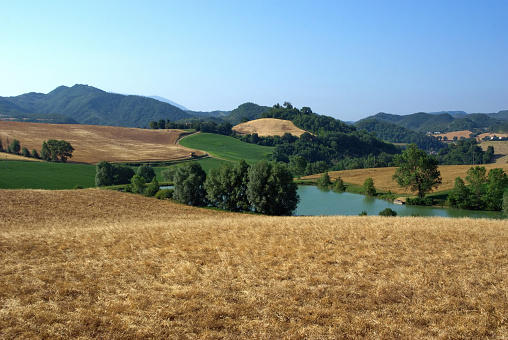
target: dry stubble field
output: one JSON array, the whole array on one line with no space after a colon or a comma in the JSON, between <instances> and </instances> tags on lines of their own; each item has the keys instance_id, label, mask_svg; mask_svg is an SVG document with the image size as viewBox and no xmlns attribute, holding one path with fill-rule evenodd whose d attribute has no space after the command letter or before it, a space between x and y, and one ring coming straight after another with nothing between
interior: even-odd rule
<instances>
[{"instance_id":1,"label":"dry stubble field","mask_svg":"<svg viewBox=\"0 0 508 340\"><path fill-rule=\"evenodd\" d=\"M263 118L259 119L250 121L236 125L233 129L234 130L242 134L251 134L256 133L260 136L264 137L269 136L282 136L286 133L290 133L298 137L306 131L295 126L293 122L286 120L270 118Z\"/></svg>"},{"instance_id":2,"label":"dry stubble field","mask_svg":"<svg viewBox=\"0 0 508 340\"><path fill-rule=\"evenodd\" d=\"M111 162L131 162L172 160L188 158L190 151L195 151L197 155L202 155L202 152L188 149L175 143L183 130L157 130L103 126L60 124L49 124L18 122L0 121L0 137L5 145L7 140L18 139L22 147L27 147L30 151L34 148L40 152L43 141L50 139L62 139L71 143L75 150L72 157L68 161L73 162L94 164L104 160Z\"/></svg>"},{"instance_id":3,"label":"dry stubble field","mask_svg":"<svg viewBox=\"0 0 508 340\"><path fill-rule=\"evenodd\" d=\"M474 338L506 339L508 335L508 222L499 220L394 217L271 217L227 213L190 207L119 192L89 189L76 191L0 190L0 261L0 338L109 338L205 338L325 339L348 338L436 338L441 339Z\"/></svg>"}]
</instances>

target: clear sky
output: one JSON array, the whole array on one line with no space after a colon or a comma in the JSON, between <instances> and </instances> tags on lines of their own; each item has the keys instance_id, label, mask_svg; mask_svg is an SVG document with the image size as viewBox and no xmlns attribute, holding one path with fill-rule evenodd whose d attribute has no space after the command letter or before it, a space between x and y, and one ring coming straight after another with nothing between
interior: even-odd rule
<instances>
[{"instance_id":1,"label":"clear sky","mask_svg":"<svg viewBox=\"0 0 508 340\"><path fill-rule=\"evenodd\" d=\"M314 112L353 122L379 112L407 114L423 111L460 110L468 112L495 112L508 109L508 1L504 0L398 0L307 0L205 1L183 0L139 1L87 0L43 1L3 0L0 7L0 96L13 96L28 92L48 92L61 85L85 84L116 93L162 96L195 111L230 110L247 101L269 106L288 101L298 108L309 106Z\"/></svg>"}]
</instances>

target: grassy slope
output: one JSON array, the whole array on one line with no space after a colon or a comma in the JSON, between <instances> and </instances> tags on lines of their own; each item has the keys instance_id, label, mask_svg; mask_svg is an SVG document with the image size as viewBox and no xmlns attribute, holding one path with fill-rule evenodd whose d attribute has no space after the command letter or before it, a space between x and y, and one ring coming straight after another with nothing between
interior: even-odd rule
<instances>
[{"instance_id":1,"label":"grassy slope","mask_svg":"<svg viewBox=\"0 0 508 340\"><path fill-rule=\"evenodd\" d=\"M199 133L184 138L180 140L180 144L186 147L205 151L215 157L221 158L232 161L237 161L241 159L245 159L247 163L251 164L266 158L266 155L271 153L274 147L266 147L242 142L232 137L215 134L205 133Z\"/></svg>"},{"instance_id":2,"label":"grassy slope","mask_svg":"<svg viewBox=\"0 0 508 340\"><path fill-rule=\"evenodd\" d=\"M95 166L91 165L81 164L38 162L12 161L0 161L0 188L5 189L24 189L28 188L35 189L71 189L78 185L87 188L95 186Z\"/></svg>"},{"instance_id":3,"label":"grassy slope","mask_svg":"<svg viewBox=\"0 0 508 340\"><path fill-rule=\"evenodd\" d=\"M234 214L195 208L123 193L91 189L72 191L0 191L0 199L3 203L0 213L0 338L7 338L291 338L333 339L340 338L503 338L508 336L507 309L508 225L502 221L475 219L353 217L274 217Z\"/></svg>"}]
</instances>

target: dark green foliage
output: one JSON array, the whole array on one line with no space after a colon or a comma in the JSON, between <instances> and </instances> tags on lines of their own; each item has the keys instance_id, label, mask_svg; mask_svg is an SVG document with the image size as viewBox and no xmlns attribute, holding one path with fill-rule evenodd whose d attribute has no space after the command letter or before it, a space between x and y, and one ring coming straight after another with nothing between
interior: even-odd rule
<instances>
[{"instance_id":1,"label":"dark green foliage","mask_svg":"<svg viewBox=\"0 0 508 340\"><path fill-rule=\"evenodd\" d=\"M494 150L493 147L489 147L487 151L483 151L476 140L477 139L472 139L468 140L460 140L455 143L450 144L445 148L441 149L437 154L437 158L440 164L450 165L471 164L483 164L490 163L491 159L494 154Z\"/></svg>"},{"instance_id":2,"label":"dark green foliage","mask_svg":"<svg viewBox=\"0 0 508 340\"><path fill-rule=\"evenodd\" d=\"M185 204L195 206L202 206L206 204L206 191L204 187L204 183L206 178L206 174L198 162L188 162L178 168L174 176L174 191L173 198L178 201Z\"/></svg>"},{"instance_id":3,"label":"dark green foliage","mask_svg":"<svg viewBox=\"0 0 508 340\"><path fill-rule=\"evenodd\" d=\"M362 212L357 215L360 216L367 216L367 214L368 216L367 211L363 210Z\"/></svg>"},{"instance_id":4,"label":"dark green foliage","mask_svg":"<svg viewBox=\"0 0 508 340\"><path fill-rule=\"evenodd\" d=\"M158 192L160 190L158 181L154 177L147 187L146 188L144 192L144 195L147 197L154 197Z\"/></svg>"},{"instance_id":5,"label":"dark green foliage","mask_svg":"<svg viewBox=\"0 0 508 340\"><path fill-rule=\"evenodd\" d=\"M145 182L150 182L154 179L156 175L154 170L152 166L148 164L141 164L136 172L136 174L144 178Z\"/></svg>"},{"instance_id":6,"label":"dark green foliage","mask_svg":"<svg viewBox=\"0 0 508 340\"><path fill-rule=\"evenodd\" d=\"M370 176L369 178L368 178L364 181L362 189L363 193L368 196L374 196L376 193L376 191L373 180Z\"/></svg>"},{"instance_id":7,"label":"dark green foliage","mask_svg":"<svg viewBox=\"0 0 508 340\"><path fill-rule=\"evenodd\" d=\"M406 204L409 205L429 206L431 206L435 204L435 200L433 198L429 197L425 197L421 198L417 197L415 198L407 198L406 200Z\"/></svg>"},{"instance_id":8,"label":"dark green foliage","mask_svg":"<svg viewBox=\"0 0 508 340\"><path fill-rule=\"evenodd\" d=\"M329 176L328 172L324 172L321 176L319 180L317 182L318 187L323 188L329 188L332 183Z\"/></svg>"},{"instance_id":9,"label":"dark green foliage","mask_svg":"<svg viewBox=\"0 0 508 340\"><path fill-rule=\"evenodd\" d=\"M338 177L333 184L333 189L337 191L342 192L346 190L343 180L339 177Z\"/></svg>"},{"instance_id":10,"label":"dark green foliage","mask_svg":"<svg viewBox=\"0 0 508 340\"><path fill-rule=\"evenodd\" d=\"M416 132L397 125L398 124L372 119L365 119L358 122L354 125L359 129L364 129L368 132L374 132L376 136L387 142L396 143L405 143L409 144L414 143L421 149L430 151L431 150L438 150L446 146L444 143L440 141L435 137L429 136L422 132Z\"/></svg>"},{"instance_id":11,"label":"dark green foliage","mask_svg":"<svg viewBox=\"0 0 508 340\"><path fill-rule=\"evenodd\" d=\"M110 163L105 161L101 161L96 165L96 169L95 184L97 187L106 186L126 184L130 183L131 179L134 175L134 170L128 167L120 165L114 165Z\"/></svg>"},{"instance_id":12,"label":"dark green foliage","mask_svg":"<svg viewBox=\"0 0 508 340\"><path fill-rule=\"evenodd\" d=\"M79 190L84 188L80 185L76 185L74 188L74 190Z\"/></svg>"},{"instance_id":13,"label":"dark green foliage","mask_svg":"<svg viewBox=\"0 0 508 340\"><path fill-rule=\"evenodd\" d=\"M138 175L134 175L131 180L132 192L135 193L139 194L143 194L145 190L145 186L146 182L145 182L144 178Z\"/></svg>"},{"instance_id":14,"label":"dark green foliage","mask_svg":"<svg viewBox=\"0 0 508 340\"><path fill-rule=\"evenodd\" d=\"M24 157L31 157L30 151L25 147L22 147L21 151L21 155Z\"/></svg>"},{"instance_id":15,"label":"dark green foliage","mask_svg":"<svg viewBox=\"0 0 508 340\"><path fill-rule=\"evenodd\" d=\"M174 189L161 189L155 194L155 198L163 200L166 199L170 199L173 197Z\"/></svg>"},{"instance_id":16,"label":"dark green foliage","mask_svg":"<svg viewBox=\"0 0 508 340\"><path fill-rule=\"evenodd\" d=\"M467 187L461 178L456 178L454 188L449 196L448 201L449 205L453 207L465 209L501 211L503 207L504 192L508 189L508 178L503 169L499 168L491 169L487 176L485 167L475 166L468 170L466 179L468 183Z\"/></svg>"},{"instance_id":17,"label":"dark green foliage","mask_svg":"<svg viewBox=\"0 0 508 340\"><path fill-rule=\"evenodd\" d=\"M162 170L161 174L162 178L166 181L172 182L175 174L178 168L177 166L172 166Z\"/></svg>"},{"instance_id":18,"label":"dark green foliage","mask_svg":"<svg viewBox=\"0 0 508 340\"><path fill-rule=\"evenodd\" d=\"M21 146L19 140L15 139L11 142L11 143L8 148L9 151L10 149L10 153L17 154L19 154L21 149Z\"/></svg>"},{"instance_id":19,"label":"dark green foliage","mask_svg":"<svg viewBox=\"0 0 508 340\"><path fill-rule=\"evenodd\" d=\"M0 139L0 152L3 152L4 151L1 137Z\"/></svg>"},{"instance_id":20,"label":"dark green foliage","mask_svg":"<svg viewBox=\"0 0 508 340\"><path fill-rule=\"evenodd\" d=\"M306 159L302 156L298 155L290 157L289 158L289 167L293 175L294 176L299 178L304 175L306 174L307 163Z\"/></svg>"},{"instance_id":21,"label":"dark green foliage","mask_svg":"<svg viewBox=\"0 0 508 340\"><path fill-rule=\"evenodd\" d=\"M266 106L260 106L256 104L252 103L244 103L239 106L235 109L228 115L223 118L232 124L236 125L242 122L252 120L259 119L263 113L267 112L271 109Z\"/></svg>"},{"instance_id":22,"label":"dark green foliage","mask_svg":"<svg viewBox=\"0 0 508 340\"><path fill-rule=\"evenodd\" d=\"M387 208L379 212L379 216L392 217L397 216L397 212L391 209L391 208Z\"/></svg>"},{"instance_id":23,"label":"dark green foliage","mask_svg":"<svg viewBox=\"0 0 508 340\"><path fill-rule=\"evenodd\" d=\"M51 154L47 146L47 143L45 142L43 142L41 150L41 159L45 160L46 161L50 161L51 159Z\"/></svg>"},{"instance_id":24,"label":"dark green foliage","mask_svg":"<svg viewBox=\"0 0 508 340\"><path fill-rule=\"evenodd\" d=\"M266 161L261 161L252 165L249 169L248 173L249 181L247 189L247 193L248 199L254 211L265 214L272 215L291 215L296 208L299 201L299 197L297 193L297 185L293 182L293 178L289 170L286 165L279 163L269 163Z\"/></svg>"},{"instance_id":25,"label":"dark green foliage","mask_svg":"<svg viewBox=\"0 0 508 340\"><path fill-rule=\"evenodd\" d=\"M435 158L428 155L423 151L417 148L415 144L411 144L402 154L397 156L396 163L398 166L395 173L392 178L402 187L408 187L410 190L418 192L418 197L423 198L425 194L441 183L440 173L437 168L438 162Z\"/></svg>"},{"instance_id":26,"label":"dark green foliage","mask_svg":"<svg viewBox=\"0 0 508 340\"><path fill-rule=\"evenodd\" d=\"M31 153L31 157L37 159L41 158L40 157L39 154L36 149L32 149Z\"/></svg>"},{"instance_id":27,"label":"dark green foliage","mask_svg":"<svg viewBox=\"0 0 508 340\"><path fill-rule=\"evenodd\" d=\"M251 209L247 197L248 171L249 166L243 159L237 163L233 164L229 163L223 163L220 167L211 169L207 177L204 185L207 192L207 198L211 205L223 209L231 211L247 211Z\"/></svg>"},{"instance_id":28,"label":"dark green foliage","mask_svg":"<svg viewBox=\"0 0 508 340\"><path fill-rule=\"evenodd\" d=\"M57 140L51 139L45 142L47 150L49 153L49 159L54 162L59 162L66 163L67 159L72 157L72 153L74 150L70 143L63 140ZM47 155L45 159L47 161ZM44 149L44 143L43 146Z\"/></svg>"}]
</instances>

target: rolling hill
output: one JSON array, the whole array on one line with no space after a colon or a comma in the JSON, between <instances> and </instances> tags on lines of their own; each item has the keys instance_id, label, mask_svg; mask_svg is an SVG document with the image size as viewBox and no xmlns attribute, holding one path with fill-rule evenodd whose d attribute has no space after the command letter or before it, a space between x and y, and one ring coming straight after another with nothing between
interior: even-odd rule
<instances>
[{"instance_id":1,"label":"rolling hill","mask_svg":"<svg viewBox=\"0 0 508 340\"><path fill-rule=\"evenodd\" d=\"M61 86L47 94L37 93L29 93L13 97L0 97L0 113L4 117L14 117L19 118L26 114L55 114L67 117L81 124L132 127L142 127L147 125L149 121L162 119L174 121L194 116L170 104L148 97L110 93L87 85L75 85L71 87Z\"/></svg>"},{"instance_id":2,"label":"rolling hill","mask_svg":"<svg viewBox=\"0 0 508 340\"><path fill-rule=\"evenodd\" d=\"M236 125L233 129L235 131L242 134L252 134L257 133L260 137L271 136L283 136L286 132L298 137L306 131L295 126L293 122L286 120L271 118L261 118Z\"/></svg>"},{"instance_id":3,"label":"rolling hill","mask_svg":"<svg viewBox=\"0 0 508 340\"><path fill-rule=\"evenodd\" d=\"M5 146L7 139L11 140L18 139L22 147L26 147L30 150L35 149L40 151L43 141L50 139L62 139L71 143L75 150L68 162L75 162L92 164L104 160L112 162L130 162L176 160L189 158L190 149L177 145L176 141L184 131L180 130L157 130L88 125L44 124L17 122L0 121L0 137ZM196 151L197 155L203 154Z\"/></svg>"}]
</instances>

